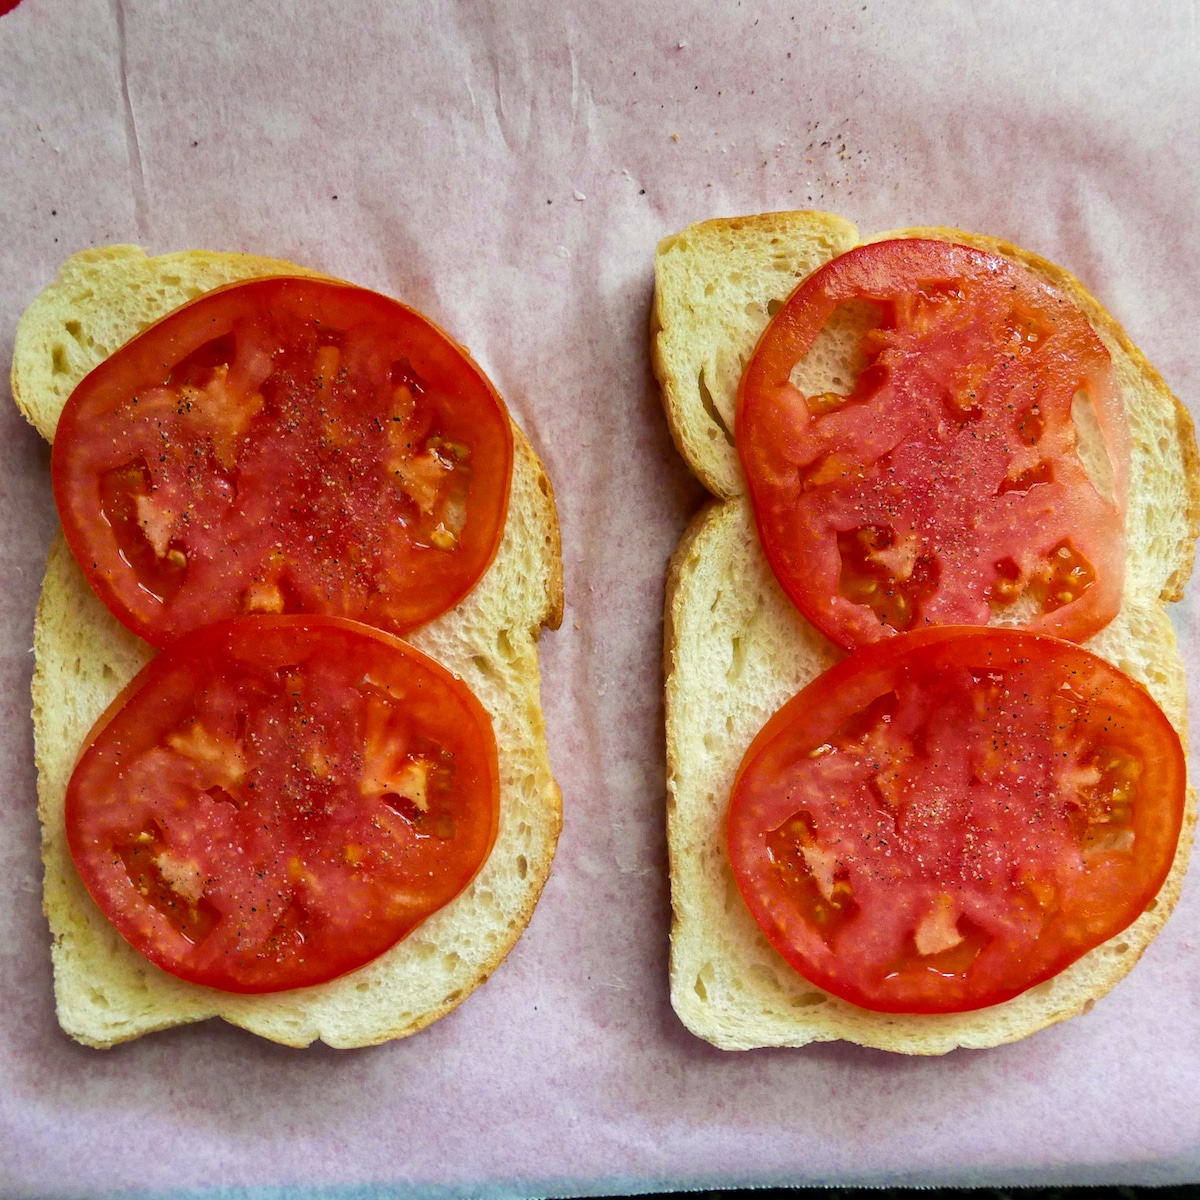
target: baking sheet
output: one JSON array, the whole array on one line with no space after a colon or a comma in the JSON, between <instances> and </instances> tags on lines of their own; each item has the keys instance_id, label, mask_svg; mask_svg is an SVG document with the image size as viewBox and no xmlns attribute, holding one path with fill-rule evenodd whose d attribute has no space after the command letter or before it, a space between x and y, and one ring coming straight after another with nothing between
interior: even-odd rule
<instances>
[{"instance_id":1,"label":"baking sheet","mask_svg":"<svg viewBox=\"0 0 1200 1200\"><path fill-rule=\"evenodd\" d=\"M112 241L250 251L299 261L399 296L450 329L488 370L545 461L558 491L568 604L562 630L543 636L543 697L566 820L554 873L528 932L494 978L451 1016L409 1040L365 1051L286 1050L217 1023L169 1031L102 1054L69 1043L53 1020L47 929L42 918L28 694L31 632L43 556L55 527L45 446L11 406L0 409L0 746L9 773L0 804L0 1192L19 1197L293 1187L326 1195L578 1195L741 1184L1177 1182L1200 1178L1200 879L1189 878L1180 907L1134 973L1085 1016L1008 1047L919 1061L843 1045L725 1055L686 1034L668 1004L660 615L666 559L702 493L673 452L649 369L646 339L655 241L697 219L795 206L840 210L867 232L933 222L1005 236L1074 270L1108 305L1182 398L1200 395L1194 328L1200 261L1200 19L1196 3L677 3L442 3L24 0L0 21L0 367L9 361L16 318L69 252ZM1193 681L1200 646L1187 602L1176 613Z\"/></svg>"}]
</instances>

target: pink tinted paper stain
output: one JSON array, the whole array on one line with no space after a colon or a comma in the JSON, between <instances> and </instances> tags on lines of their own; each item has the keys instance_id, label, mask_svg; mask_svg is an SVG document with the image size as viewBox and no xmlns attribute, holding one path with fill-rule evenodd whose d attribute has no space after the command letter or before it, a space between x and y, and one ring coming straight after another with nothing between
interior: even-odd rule
<instances>
[{"instance_id":1,"label":"pink tinted paper stain","mask_svg":"<svg viewBox=\"0 0 1200 1200\"><path fill-rule=\"evenodd\" d=\"M1198 388L1191 313L1200 257L1197 37L1188 9L1161 2L1146 11L1078 3L928 9L912 4L574 5L208 4L27 0L0 21L0 357L8 358L19 313L69 252L110 242L252 251L304 263L400 297L452 332L489 373L541 455L557 490L567 590L562 630L542 636L543 699L566 820L554 873L526 935L492 979L453 1014L411 1039L357 1052L289 1051L216 1023L167 1031L103 1054L70 1043L54 1023L47 929L41 914L28 655L43 557L55 527L44 446L11 405L0 437L0 744L11 770L0 808L2 1190L9 1194L100 1195L126 1189L380 1184L413 1194L582 1194L742 1183L1180 1181L1200 1173L1200 900L1190 879L1178 910L1132 975L1087 1015L1008 1047L923 1061L833 1043L798 1050L724 1054L686 1034L667 1002L669 901L665 864L660 605L668 555L704 495L673 450L648 364L648 323L655 241L697 219L783 208L821 207L849 215L865 233L932 222L1005 236L1073 270L1107 304L1181 397ZM1174 612L1194 687L1199 651L1187 601Z\"/></svg>"}]
</instances>

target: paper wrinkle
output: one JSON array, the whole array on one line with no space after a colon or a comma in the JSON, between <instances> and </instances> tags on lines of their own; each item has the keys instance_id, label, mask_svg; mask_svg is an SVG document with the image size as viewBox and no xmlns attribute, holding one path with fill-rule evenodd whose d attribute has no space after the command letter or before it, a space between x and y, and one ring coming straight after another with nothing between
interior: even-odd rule
<instances>
[{"instance_id":1,"label":"paper wrinkle","mask_svg":"<svg viewBox=\"0 0 1200 1200\"><path fill-rule=\"evenodd\" d=\"M121 96L124 110L126 142L129 156L130 183L134 198L134 217L138 243L144 245L148 239L148 208L147 191L141 144L129 86L128 57L128 41L126 31L126 16L125 0L112 0L117 36L117 46Z\"/></svg>"}]
</instances>

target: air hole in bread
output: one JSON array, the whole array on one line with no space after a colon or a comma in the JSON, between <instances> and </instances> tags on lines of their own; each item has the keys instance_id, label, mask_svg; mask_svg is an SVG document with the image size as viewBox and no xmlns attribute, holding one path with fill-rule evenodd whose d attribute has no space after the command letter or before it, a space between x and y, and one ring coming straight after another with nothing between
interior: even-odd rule
<instances>
[{"instance_id":1,"label":"air hole in bread","mask_svg":"<svg viewBox=\"0 0 1200 1200\"><path fill-rule=\"evenodd\" d=\"M716 428L709 427L709 437L717 438L719 432L732 447L735 443L733 436L717 407L707 383L704 368L701 369L698 375L698 388L703 408L713 424Z\"/></svg>"},{"instance_id":2,"label":"air hole in bread","mask_svg":"<svg viewBox=\"0 0 1200 1200\"><path fill-rule=\"evenodd\" d=\"M813 1007L825 1004L829 997L824 993L814 992L810 992L794 996L789 1002L791 1007L796 1008Z\"/></svg>"},{"instance_id":3,"label":"air hole in bread","mask_svg":"<svg viewBox=\"0 0 1200 1200\"><path fill-rule=\"evenodd\" d=\"M767 313L769 317L773 318L780 310L783 306L783 300L779 298L772 298L767 305Z\"/></svg>"},{"instance_id":4,"label":"air hole in bread","mask_svg":"<svg viewBox=\"0 0 1200 1200\"><path fill-rule=\"evenodd\" d=\"M1114 470L1099 423L1094 404L1086 389L1081 388L1076 392L1072 402L1071 415L1078 438L1076 452L1092 485L1105 500L1112 503L1114 499Z\"/></svg>"},{"instance_id":5,"label":"air hole in bread","mask_svg":"<svg viewBox=\"0 0 1200 1200\"><path fill-rule=\"evenodd\" d=\"M443 967L449 973L455 972L459 967L462 961L460 956L456 951L451 951L443 955Z\"/></svg>"},{"instance_id":6,"label":"air hole in bread","mask_svg":"<svg viewBox=\"0 0 1200 1200\"><path fill-rule=\"evenodd\" d=\"M1158 905L1158 900L1154 897L1146 906L1144 911L1148 913L1155 911Z\"/></svg>"},{"instance_id":7,"label":"air hole in bread","mask_svg":"<svg viewBox=\"0 0 1200 1200\"><path fill-rule=\"evenodd\" d=\"M513 648L508 629L499 629L496 635L496 645L501 657L506 661L512 661L515 656L515 652Z\"/></svg>"},{"instance_id":8,"label":"air hole in bread","mask_svg":"<svg viewBox=\"0 0 1200 1200\"><path fill-rule=\"evenodd\" d=\"M496 668L488 657L483 655L476 655L472 657L472 663L483 676L490 679L494 679L498 676L498 672Z\"/></svg>"},{"instance_id":9,"label":"air hole in bread","mask_svg":"<svg viewBox=\"0 0 1200 1200\"><path fill-rule=\"evenodd\" d=\"M774 971L766 965L761 963L756 963L751 966L749 972L757 981L773 989L779 989L779 984L778 977Z\"/></svg>"},{"instance_id":10,"label":"air hole in bread","mask_svg":"<svg viewBox=\"0 0 1200 1200\"><path fill-rule=\"evenodd\" d=\"M701 1001L707 1002L708 998L707 984L711 982L714 976L714 970L711 962L706 962L697 975L694 987L694 991Z\"/></svg>"},{"instance_id":11,"label":"air hole in bread","mask_svg":"<svg viewBox=\"0 0 1200 1200\"><path fill-rule=\"evenodd\" d=\"M746 653L741 636L733 636L732 641L732 654L730 664L726 673L727 682L734 683L739 679L744 668Z\"/></svg>"},{"instance_id":12,"label":"air hole in bread","mask_svg":"<svg viewBox=\"0 0 1200 1200\"><path fill-rule=\"evenodd\" d=\"M456 1004L462 997L462 990L456 990L443 998L443 1003L449 1005Z\"/></svg>"},{"instance_id":13,"label":"air hole in bread","mask_svg":"<svg viewBox=\"0 0 1200 1200\"><path fill-rule=\"evenodd\" d=\"M95 987L90 987L89 992L90 998L94 1006L105 1009L109 1008L109 1001L105 994Z\"/></svg>"},{"instance_id":14,"label":"air hole in bread","mask_svg":"<svg viewBox=\"0 0 1200 1200\"><path fill-rule=\"evenodd\" d=\"M52 349L52 374L56 376L69 374L70 368L66 358L66 354L65 347L61 344L55 344Z\"/></svg>"},{"instance_id":15,"label":"air hole in bread","mask_svg":"<svg viewBox=\"0 0 1200 1200\"><path fill-rule=\"evenodd\" d=\"M1112 946L1113 953L1119 955L1124 955L1129 951L1130 947L1127 942L1121 942Z\"/></svg>"},{"instance_id":16,"label":"air hole in bread","mask_svg":"<svg viewBox=\"0 0 1200 1200\"><path fill-rule=\"evenodd\" d=\"M724 908L726 912L732 911L742 902L740 893L727 860L722 863L722 872L724 879Z\"/></svg>"},{"instance_id":17,"label":"air hole in bread","mask_svg":"<svg viewBox=\"0 0 1200 1200\"><path fill-rule=\"evenodd\" d=\"M364 981L357 984L355 989L361 993L369 992L371 986L369 982Z\"/></svg>"},{"instance_id":18,"label":"air hole in bread","mask_svg":"<svg viewBox=\"0 0 1200 1200\"><path fill-rule=\"evenodd\" d=\"M528 870L528 861L525 855L518 855L516 861L517 872L520 879L525 880Z\"/></svg>"}]
</instances>

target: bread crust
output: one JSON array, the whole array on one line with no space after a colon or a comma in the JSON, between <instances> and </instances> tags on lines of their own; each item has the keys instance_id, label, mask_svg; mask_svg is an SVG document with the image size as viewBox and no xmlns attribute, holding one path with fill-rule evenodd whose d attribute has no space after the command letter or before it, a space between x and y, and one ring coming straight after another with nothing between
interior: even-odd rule
<instances>
[{"instance_id":1,"label":"bread crust","mask_svg":"<svg viewBox=\"0 0 1200 1200\"><path fill-rule=\"evenodd\" d=\"M693 1033L726 1050L840 1039L908 1054L941 1054L958 1047L986 1048L1018 1039L1091 1008L1136 962L1177 902L1191 846L1196 803L1190 787L1182 834L1170 874L1153 905L1132 926L1052 979L1003 1004L968 1014L901 1016L867 1012L827 994L795 973L765 940L735 889L723 836L728 797L742 755L760 726L782 703L843 655L788 602L764 558L745 491L732 442L693 435L710 417L700 399L679 384L720 355L720 348L690 331L721 326L705 309L708 275L728 270L722 247L732 233L745 240L737 270L750 263L777 288L765 307L791 293L789 272L773 272L780 229L796 240L793 262L810 255L805 231L814 214L787 213L700 224L660 244L650 341L669 423L683 457L716 497L691 522L670 562L664 611L668 838L672 895L671 999L679 1017ZM1182 664L1164 602L1179 597L1190 572L1200 516L1200 463L1190 417L1122 329L1074 277L1042 258L1000 240L943 228L920 228L871 237L922 236L970 244L1023 263L1074 299L1111 351L1130 419L1134 453L1127 530L1130 547L1124 605L1112 623L1085 644L1149 688L1187 744L1186 690ZM683 244L694 256L685 269L669 260ZM730 343L742 344L746 330L740 321L729 332ZM737 310L726 294L722 312ZM831 228L820 213L815 228Z\"/></svg>"},{"instance_id":2,"label":"bread crust","mask_svg":"<svg viewBox=\"0 0 1200 1200\"><path fill-rule=\"evenodd\" d=\"M498 967L526 927L549 874L561 823L561 795L551 772L541 706L537 640L543 626L558 627L563 605L561 542L551 481L521 430L514 424L514 467L508 521L493 564L463 603L406 638L463 678L492 716L500 755L501 811L497 841L486 864L467 890L380 958L347 976L315 987L261 996L236 995L185 983L150 965L118 936L83 888L67 852L62 817L64 791L79 747L91 724L155 651L120 625L91 591L60 534L51 548L36 622L33 709L44 866L44 907L53 935L55 990L60 1025L76 1040L102 1049L162 1028L216 1016L277 1042L300 1048L318 1039L345 1049L411 1035L456 1007ZM120 344L179 304L220 284L265 275L320 274L279 260L195 251L149 258L138 247L104 247L73 257L21 318L14 355L13 393L24 414L49 440L73 384Z\"/></svg>"},{"instance_id":3,"label":"bread crust","mask_svg":"<svg viewBox=\"0 0 1200 1200\"><path fill-rule=\"evenodd\" d=\"M677 446L694 473L715 496L728 499L745 491L733 445L733 402L741 369L768 320L770 300L786 294L820 264L855 245L858 233L851 223L833 214L808 211L706 221L660 241L656 256L656 286L651 318L651 360L662 391L667 421Z\"/></svg>"}]
</instances>

